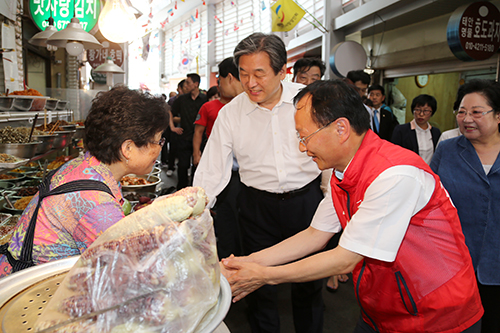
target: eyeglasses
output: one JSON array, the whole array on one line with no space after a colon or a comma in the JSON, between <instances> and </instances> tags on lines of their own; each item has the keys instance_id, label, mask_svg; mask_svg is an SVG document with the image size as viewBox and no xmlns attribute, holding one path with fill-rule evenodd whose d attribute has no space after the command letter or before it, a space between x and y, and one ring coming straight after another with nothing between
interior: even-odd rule
<instances>
[{"instance_id":1,"label":"eyeglasses","mask_svg":"<svg viewBox=\"0 0 500 333\"><path fill-rule=\"evenodd\" d=\"M432 113L432 110L415 109L414 109L414 111L412 112L422 114L427 116L428 115Z\"/></svg>"},{"instance_id":2,"label":"eyeglasses","mask_svg":"<svg viewBox=\"0 0 500 333\"><path fill-rule=\"evenodd\" d=\"M166 141L166 138L162 137L159 141L152 141L149 143L156 144L157 144L161 147L163 147Z\"/></svg>"},{"instance_id":3,"label":"eyeglasses","mask_svg":"<svg viewBox=\"0 0 500 333\"><path fill-rule=\"evenodd\" d=\"M470 114L471 116L472 117L476 119L480 118L489 113L493 112L494 111L493 109L489 111L480 112L482 111L474 111L468 112L464 110L458 110L454 111L455 116L460 119L465 118L466 116L466 114Z\"/></svg>"},{"instance_id":4,"label":"eyeglasses","mask_svg":"<svg viewBox=\"0 0 500 333\"><path fill-rule=\"evenodd\" d=\"M323 129L327 127L332 123L335 121L332 121L330 122L324 126L318 129L309 135L303 138L300 138L300 135L297 131L297 137L299 140L299 148L301 144L302 146L303 144L304 148L308 148L306 147L307 143L306 140L307 140L316 134Z\"/></svg>"}]
</instances>

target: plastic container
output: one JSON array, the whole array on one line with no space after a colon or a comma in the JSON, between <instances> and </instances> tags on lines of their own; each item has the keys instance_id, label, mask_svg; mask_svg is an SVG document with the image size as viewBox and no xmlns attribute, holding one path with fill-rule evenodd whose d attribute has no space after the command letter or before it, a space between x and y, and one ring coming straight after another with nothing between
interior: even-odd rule
<instances>
[{"instance_id":1,"label":"plastic container","mask_svg":"<svg viewBox=\"0 0 500 333\"><path fill-rule=\"evenodd\" d=\"M9 96L0 96L0 111L9 111L12 109L14 100L16 98Z\"/></svg>"}]
</instances>

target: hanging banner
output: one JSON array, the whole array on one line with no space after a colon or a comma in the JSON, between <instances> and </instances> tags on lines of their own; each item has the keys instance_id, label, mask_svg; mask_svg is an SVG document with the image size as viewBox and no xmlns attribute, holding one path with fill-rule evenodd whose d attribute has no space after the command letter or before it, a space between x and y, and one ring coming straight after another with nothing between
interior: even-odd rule
<instances>
[{"instance_id":1,"label":"hanging banner","mask_svg":"<svg viewBox=\"0 0 500 333\"><path fill-rule=\"evenodd\" d=\"M272 24L272 32L289 31L293 29L299 22L305 14L305 11L292 0L277 0L271 8Z\"/></svg>"},{"instance_id":2,"label":"hanging banner","mask_svg":"<svg viewBox=\"0 0 500 333\"><path fill-rule=\"evenodd\" d=\"M60 31L66 27L74 16L79 19L83 30L89 32L96 26L101 9L101 5L99 0L29 0L29 13L36 26L43 31L48 25L47 19L52 15L56 29Z\"/></svg>"},{"instance_id":3,"label":"hanging banner","mask_svg":"<svg viewBox=\"0 0 500 333\"><path fill-rule=\"evenodd\" d=\"M122 67L123 61L123 51L119 44L108 42L102 42L103 47L99 49L90 49L86 50L87 54L87 59L92 68L94 69L105 62L107 57L111 57L116 66Z\"/></svg>"},{"instance_id":4,"label":"hanging banner","mask_svg":"<svg viewBox=\"0 0 500 333\"><path fill-rule=\"evenodd\" d=\"M480 1L463 6L454 11L448 22L447 31L447 39L450 49L457 58L464 61L486 60L495 54L500 46L500 11L493 3L485 1Z\"/></svg>"}]
</instances>

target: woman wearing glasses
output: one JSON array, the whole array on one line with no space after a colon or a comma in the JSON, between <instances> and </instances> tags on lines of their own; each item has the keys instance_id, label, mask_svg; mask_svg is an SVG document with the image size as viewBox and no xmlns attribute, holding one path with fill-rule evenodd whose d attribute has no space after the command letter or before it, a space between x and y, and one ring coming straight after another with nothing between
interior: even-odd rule
<instances>
[{"instance_id":1,"label":"woman wearing glasses","mask_svg":"<svg viewBox=\"0 0 500 333\"><path fill-rule=\"evenodd\" d=\"M435 114L437 107L437 100L432 96L423 94L414 98L412 102L411 108L414 118L411 122L401 125L396 126L393 132L391 142L413 151L421 156L428 165L431 160L441 133L439 129L430 125L428 120Z\"/></svg>"},{"instance_id":2,"label":"woman wearing glasses","mask_svg":"<svg viewBox=\"0 0 500 333\"><path fill-rule=\"evenodd\" d=\"M463 86L464 95L459 108L455 113L458 125L464 135L441 142L431 162L431 167L440 177L458 211L465 239L471 255L485 312L482 322L482 332L500 332L500 301L500 241L500 104L500 84L485 80L473 80Z\"/></svg>"},{"instance_id":3,"label":"woman wearing glasses","mask_svg":"<svg viewBox=\"0 0 500 333\"><path fill-rule=\"evenodd\" d=\"M85 134L84 143L86 150L85 154L66 163L53 174L48 177L22 214L11 241L0 249L0 277L30 266L81 254L101 234L108 228L123 218L122 206L124 202L119 181L126 174L145 174L151 171L164 143L161 135L168 125L168 113L163 99L119 86L107 92L100 92L94 100L85 123ZM43 197L37 211L40 195ZM53 192L56 187L58 192Z\"/></svg>"}]
</instances>

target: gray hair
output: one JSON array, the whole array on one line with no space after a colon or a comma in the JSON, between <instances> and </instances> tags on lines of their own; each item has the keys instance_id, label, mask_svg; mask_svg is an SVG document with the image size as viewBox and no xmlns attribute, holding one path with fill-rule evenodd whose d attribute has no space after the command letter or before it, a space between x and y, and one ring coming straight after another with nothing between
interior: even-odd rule
<instances>
[{"instance_id":1,"label":"gray hair","mask_svg":"<svg viewBox=\"0 0 500 333\"><path fill-rule=\"evenodd\" d=\"M277 36L272 34L257 33L253 33L238 43L234 51L234 61L239 68L239 60L241 56L263 52L267 53L270 59L272 69L276 75L281 71L283 67L287 62L287 54L285 45L281 39Z\"/></svg>"}]
</instances>

